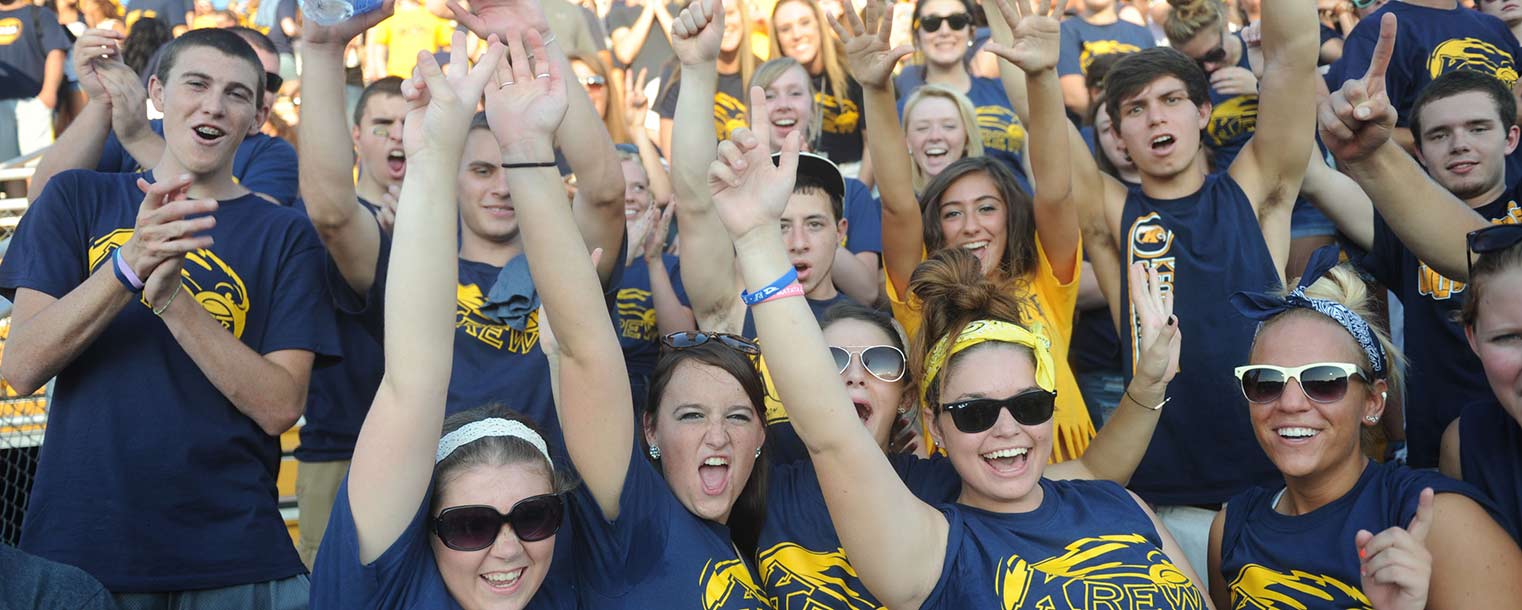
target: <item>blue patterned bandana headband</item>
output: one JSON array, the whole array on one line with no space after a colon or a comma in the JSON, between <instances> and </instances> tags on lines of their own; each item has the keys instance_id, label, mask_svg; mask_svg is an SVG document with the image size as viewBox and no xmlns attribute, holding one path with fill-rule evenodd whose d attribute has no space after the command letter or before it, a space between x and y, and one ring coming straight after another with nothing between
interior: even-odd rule
<instances>
[{"instance_id":1,"label":"blue patterned bandana headband","mask_svg":"<svg viewBox=\"0 0 1522 610\"><path fill-rule=\"evenodd\" d=\"M1257 320L1261 324L1291 309L1308 309L1316 311L1332 319L1349 332L1361 347L1371 365L1375 379L1384 379L1388 377L1389 367L1387 355L1367 321L1344 305L1330 300L1307 297L1304 290L1338 264L1339 252L1338 246L1330 245L1317 250L1310 259L1296 289L1283 298L1270 293L1240 291L1232 295L1230 301L1237 311L1247 318Z\"/></svg>"}]
</instances>

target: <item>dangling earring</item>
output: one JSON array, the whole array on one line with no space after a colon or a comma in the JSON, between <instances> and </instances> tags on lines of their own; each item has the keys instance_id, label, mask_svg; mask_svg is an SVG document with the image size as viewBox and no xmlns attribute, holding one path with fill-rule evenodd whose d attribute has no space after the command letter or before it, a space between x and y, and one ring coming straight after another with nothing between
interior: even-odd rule
<instances>
[{"instance_id":1,"label":"dangling earring","mask_svg":"<svg viewBox=\"0 0 1522 610\"><path fill-rule=\"evenodd\" d=\"M762 448L758 447L755 452L755 458L759 459L759 456L760 458L762 452Z\"/></svg>"},{"instance_id":2,"label":"dangling earring","mask_svg":"<svg viewBox=\"0 0 1522 610\"><path fill-rule=\"evenodd\" d=\"M662 454L660 448L656 445L652 444L649 448L648 452L651 459L656 460L660 460Z\"/></svg>"},{"instance_id":3,"label":"dangling earring","mask_svg":"<svg viewBox=\"0 0 1522 610\"><path fill-rule=\"evenodd\" d=\"M1370 415L1365 417L1365 418L1370 424L1374 424L1378 422L1380 418L1376 415Z\"/></svg>"}]
</instances>

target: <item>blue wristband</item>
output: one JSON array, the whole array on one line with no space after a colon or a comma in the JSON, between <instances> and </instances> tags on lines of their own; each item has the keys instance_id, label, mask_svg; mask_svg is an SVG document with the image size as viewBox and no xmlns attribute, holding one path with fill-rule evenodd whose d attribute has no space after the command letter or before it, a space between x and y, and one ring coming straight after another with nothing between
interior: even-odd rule
<instances>
[{"instance_id":1,"label":"blue wristband","mask_svg":"<svg viewBox=\"0 0 1522 610\"><path fill-rule=\"evenodd\" d=\"M752 306L764 301L798 280L797 268L790 268L787 272L777 280L753 293L744 291L740 295L743 302L748 306Z\"/></svg>"},{"instance_id":2,"label":"blue wristband","mask_svg":"<svg viewBox=\"0 0 1522 610\"><path fill-rule=\"evenodd\" d=\"M125 274L124 269L125 262L121 260L120 248L118 248L113 254L112 258L105 263L110 265L116 278L128 291L134 294L139 294L143 291L143 286L134 284Z\"/></svg>"}]
</instances>

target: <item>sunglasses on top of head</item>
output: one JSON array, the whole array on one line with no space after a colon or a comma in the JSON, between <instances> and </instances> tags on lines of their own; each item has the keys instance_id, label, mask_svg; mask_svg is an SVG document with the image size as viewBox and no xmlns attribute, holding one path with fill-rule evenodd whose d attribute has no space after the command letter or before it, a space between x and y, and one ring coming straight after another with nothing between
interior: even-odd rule
<instances>
[{"instance_id":1,"label":"sunglasses on top of head","mask_svg":"<svg viewBox=\"0 0 1522 610\"><path fill-rule=\"evenodd\" d=\"M1331 403L1340 400L1346 395L1350 378L1355 376L1367 383L1371 378L1357 366L1349 363L1324 362L1295 367L1282 367L1271 365L1250 365L1235 368L1235 373L1244 396L1249 402L1258 404L1269 403L1280 399L1290 379L1297 380L1306 398L1318 403Z\"/></svg>"},{"instance_id":2,"label":"sunglasses on top of head","mask_svg":"<svg viewBox=\"0 0 1522 610\"><path fill-rule=\"evenodd\" d=\"M1467 249L1470 254L1466 254L1467 272L1466 278L1473 276L1474 255L1482 255L1501 251L1512 247L1522 242L1522 225L1495 225L1467 233L1466 239Z\"/></svg>"},{"instance_id":3,"label":"sunglasses on top of head","mask_svg":"<svg viewBox=\"0 0 1522 610\"><path fill-rule=\"evenodd\" d=\"M957 429L964 433L973 434L980 433L992 428L997 421L1001 411L1008 411L1017 422L1026 426L1038 425L1046 422L1052 418L1055 406L1055 393L1038 388L1028 389L1004 399L979 398L941 405L940 410L950 414Z\"/></svg>"},{"instance_id":4,"label":"sunglasses on top of head","mask_svg":"<svg viewBox=\"0 0 1522 610\"><path fill-rule=\"evenodd\" d=\"M754 341L741 336L725 333L718 333L699 331L683 331L666 335L661 338L661 344L673 350L681 350L694 348L712 341L716 341L734 350L751 355L760 355L761 351L758 344Z\"/></svg>"},{"instance_id":5,"label":"sunglasses on top of head","mask_svg":"<svg viewBox=\"0 0 1522 610\"><path fill-rule=\"evenodd\" d=\"M829 349L834 359L839 374L844 374L849 367L853 356L857 357L866 371L883 382L896 382L903 378L907 369L906 355L896 347L889 345L881 345L858 347L847 347L830 345Z\"/></svg>"},{"instance_id":6,"label":"sunglasses on top of head","mask_svg":"<svg viewBox=\"0 0 1522 610\"><path fill-rule=\"evenodd\" d=\"M477 551L490 547L497 539L503 524L509 525L516 536L523 542L532 542L546 539L555 534L561 525L564 509L563 499L557 494L544 494L525 498L519 501L504 515L491 506L483 505L456 506L442 510L432 522L432 530L446 547L459 551Z\"/></svg>"},{"instance_id":7,"label":"sunglasses on top of head","mask_svg":"<svg viewBox=\"0 0 1522 610\"><path fill-rule=\"evenodd\" d=\"M948 24L953 31L961 31L967 28L971 23L971 17L966 13L957 13L951 15L939 16L934 15L917 18L913 25L915 29L928 33L940 31L943 23Z\"/></svg>"}]
</instances>

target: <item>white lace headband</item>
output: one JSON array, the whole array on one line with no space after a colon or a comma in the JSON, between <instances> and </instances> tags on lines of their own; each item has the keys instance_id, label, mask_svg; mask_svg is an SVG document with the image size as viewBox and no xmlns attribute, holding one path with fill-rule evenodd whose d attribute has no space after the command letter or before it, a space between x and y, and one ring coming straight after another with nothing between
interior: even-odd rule
<instances>
[{"instance_id":1,"label":"white lace headband","mask_svg":"<svg viewBox=\"0 0 1522 610\"><path fill-rule=\"evenodd\" d=\"M549 454L546 442L540 435L521 422L498 418L489 418L467 424L447 434L440 440L436 455L436 464L446 459L457 449L472 442L489 437L514 437L527 441L535 447L553 467L553 461Z\"/></svg>"}]
</instances>

